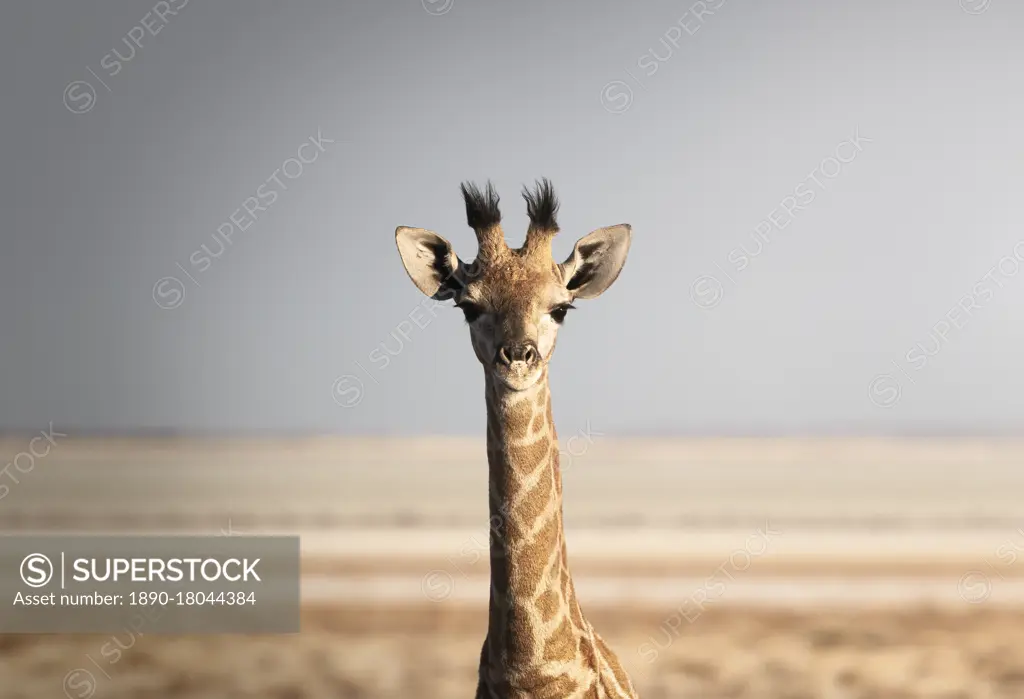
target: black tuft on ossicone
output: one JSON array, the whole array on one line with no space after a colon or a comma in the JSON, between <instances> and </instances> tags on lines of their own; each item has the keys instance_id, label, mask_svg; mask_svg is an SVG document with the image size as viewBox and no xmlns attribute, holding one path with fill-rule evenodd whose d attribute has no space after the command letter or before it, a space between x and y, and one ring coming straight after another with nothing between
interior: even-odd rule
<instances>
[{"instance_id":1,"label":"black tuft on ossicone","mask_svg":"<svg viewBox=\"0 0 1024 699\"><path fill-rule=\"evenodd\" d=\"M542 178L535 186L532 192L524 186L522 194L527 203L528 215L531 221L532 227L542 230L559 231L556 217L560 204L556 196L551 182L546 178Z\"/></svg>"},{"instance_id":2,"label":"black tuft on ossicone","mask_svg":"<svg viewBox=\"0 0 1024 699\"><path fill-rule=\"evenodd\" d=\"M499 197L490 181L488 181L484 193L473 182L464 182L459 186L465 200L468 225L475 230L486 230L500 223L501 217L499 206Z\"/></svg>"}]
</instances>

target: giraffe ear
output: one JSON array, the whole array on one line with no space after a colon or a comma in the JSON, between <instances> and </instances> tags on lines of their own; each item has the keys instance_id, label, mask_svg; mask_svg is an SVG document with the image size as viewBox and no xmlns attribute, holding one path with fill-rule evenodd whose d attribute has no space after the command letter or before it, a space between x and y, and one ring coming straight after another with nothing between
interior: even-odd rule
<instances>
[{"instance_id":1,"label":"giraffe ear","mask_svg":"<svg viewBox=\"0 0 1024 699\"><path fill-rule=\"evenodd\" d=\"M597 229L579 240L569 258L559 266L568 289L576 298L587 299L595 298L607 290L618 277L625 263L631 240L631 227L628 223Z\"/></svg>"},{"instance_id":2,"label":"giraffe ear","mask_svg":"<svg viewBox=\"0 0 1024 699\"><path fill-rule=\"evenodd\" d=\"M404 267L413 282L422 293L437 300L445 300L453 297L456 290L463 287L465 282L465 267L448 241L434 232L419 228L403 227L396 229L396 242Z\"/></svg>"}]
</instances>

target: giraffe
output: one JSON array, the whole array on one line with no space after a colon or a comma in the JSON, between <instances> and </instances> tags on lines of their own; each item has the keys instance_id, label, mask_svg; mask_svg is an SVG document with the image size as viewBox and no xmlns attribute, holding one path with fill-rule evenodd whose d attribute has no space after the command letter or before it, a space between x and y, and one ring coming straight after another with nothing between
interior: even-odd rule
<instances>
[{"instance_id":1,"label":"giraffe","mask_svg":"<svg viewBox=\"0 0 1024 699\"><path fill-rule=\"evenodd\" d=\"M477 257L468 265L459 258L448 241L432 231L402 226L396 230L397 246L406 271L420 292L436 300L450 300L464 313L476 357L484 367L489 475L490 550L490 584L488 628L481 652L476 699L637 698L634 688L615 655L583 616L568 565L562 518L562 486L557 438L552 416L547 370L558 332L574 300L599 297L617 278L625 263L632 231L628 223L598 229L580 239L564 263L555 263L550 242L559 229L556 219L559 203L549 180L543 178L532 190L523 187L530 222L522 248L509 249L502 230L498 195L489 181L484 191L468 182L461 185L469 225L479 241Z\"/></svg>"}]
</instances>

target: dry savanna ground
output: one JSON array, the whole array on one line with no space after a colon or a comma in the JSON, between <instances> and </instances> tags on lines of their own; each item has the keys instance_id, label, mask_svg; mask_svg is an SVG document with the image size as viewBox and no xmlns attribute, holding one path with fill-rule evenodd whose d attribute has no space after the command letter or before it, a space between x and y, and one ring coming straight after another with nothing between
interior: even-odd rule
<instances>
[{"instance_id":1,"label":"dry savanna ground","mask_svg":"<svg viewBox=\"0 0 1024 699\"><path fill-rule=\"evenodd\" d=\"M664 614L616 609L596 610L589 615L623 659L644 699L917 699L1024 698L1024 612L978 607L954 610L771 611L724 607L708 610L690 625L666 631ZM246 697L280 699L472 698L475 687L475 662L484 630L482 610L441 605L422 605L406 608L324 608L305 611L302 634L287 636L133 637L127 632L118 636L0 636L0 699L37 699L66 696L75 699L226 699Z\"/></svg>"},{"instance_id":2,"label":"dry savanna ground","mask_svg":"<svg viewBox=\"0 0 1024 699\"><path fill-rule=\"evenodd\" d=\"M1024 699L1024 608L1020 608L1024 523L1024 440L936 439L619 439L603 436L600 423L559 424L565 445L574 436L582 447L563 457L567 538L587 615L621 657L645 699ZM477 658L485 630L485 612L467 591L481 591L487 563L469 543L487 540L486 470L482 435L477 438L148 439L67 437L9 484L0 509L0 531L302 535L304 575L326 577L344 588L312 599L326 606L305 609L302 634L287 636L16 636L0 636L0 699L456 699L473 696ZM682 578L703 579L746 548L748 537L763 527L779 533L723 599L686 624L660 598L678 600ZM431 569L445 572L459 583L450 599L430 604L420 582ZM0 438L0 464L27 450L32 434ZM962 577L970 570L1001 578L984 605L976 598L978 577ZM810 596L835 587L859 593L842 602ZM875 582L889 597L885 610L864 591ZM378 579L397 578L394 594L382 594ZM601 597L612 576L625 592ZM781 588L810 591L778 599ZM843 603L842 610L812 606ZM999 610L1013 598L1018 608ZM895 603L891 593L910 591Z\"/></svg>"}]
</instances>

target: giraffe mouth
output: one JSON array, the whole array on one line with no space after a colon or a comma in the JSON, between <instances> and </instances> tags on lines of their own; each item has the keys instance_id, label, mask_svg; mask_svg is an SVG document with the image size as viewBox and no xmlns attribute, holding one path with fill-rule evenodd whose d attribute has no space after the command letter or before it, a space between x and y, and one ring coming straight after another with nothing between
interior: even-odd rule
<instances>
[{"instance_id":1,"label":"giraffe mouth","mask_svg":"<svg viewBox=\"0 0 1024 699\"><path fill-rule=\"evenodd\" d=\"M514 361L511 366L496 362L492 369L493 376L510 391L524 391L535 385L543 374L543 364L539 362L528 364Z\"/></svg>"}]
</instances>

